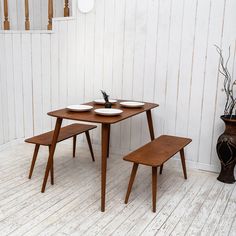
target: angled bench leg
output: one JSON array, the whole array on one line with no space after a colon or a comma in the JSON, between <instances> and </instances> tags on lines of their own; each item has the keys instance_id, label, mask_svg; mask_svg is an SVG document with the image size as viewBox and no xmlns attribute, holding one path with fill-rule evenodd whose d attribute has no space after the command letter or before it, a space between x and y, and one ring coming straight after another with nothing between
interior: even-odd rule
<instances>
[{"instance_id":1,"label":"angled bench leg","mask_svg":"<svg viewBox=\"0 0 236 236\"><path fill-rule=\"evenodd\" d=\"M95 161L93 150L90 137L89 132L90 131L87 131L85 132L88 144L89 148L92 158L93 161Z\"/></svg>"},{"instance_id":2,"label":"angled bench leg","mask_svg":"<svg viewBox=\"0 0 236 236\"><path fill-rule=\"evenodd\" d=\"M152 167L152 196L153 208L153 212L156 212L156 202L157 186L157 167Z\"/></svg>"},{"instance_id":3,"label":"angled bench leg","mask_svg":"<svg viewBox=\"0 0 236 236\"><path fill-rule=\"evenodd\" d=\"M41 190L42 193L46 192L45 191L46 186L48 178L49 173L53 164L53 158L57 142L61 127L61 126L63 119L61 118L57 118L57 119L54 132L50 151L46 168L43 182Z\"/></svg>"},{"instance_id":4,"label":"angled bench leg","mask_svg":"<svg viewBox=\"0 0 236 236\"><path fill-rule=\"evenodd\" d=\"M160 167L159 175L160 174L161 175L163 171L163 163Z\"/></svg>"},{"instance_id":5,"label":"angled bench leg","mask_svg":"<svg viewBox=\"0 0 236 236\"><path fill-rule=\"evenodd\" d=\"M125 204L129 203L128 202L128 201L131 191L134 181L137 171L138 167L138 164L134 163L133 166L131 174L129 183L125 199Z\"/></svg>"},{"instance_id":6,"label":"angled bench leg","mask_svg":"<svg viewBox=\"0 0 236 236\"><path fill-rule=\"evenodd\" d=\"M53 162L55 161L52 160L52 164L50 172L51 178L51 184L54 185L54 163ZM51 146L49 146L49 154L50 152Z\"/></svg>"},{"instance_id":7,"label":"angled bench leg","mask_svg":"<svg viewBox=\"0 0 236 236\"><path fill-rule=\"evenodd\" d=\"M34 168L38 153L40 146L41 145L37 144L35 146L33 157L31 164L29 175L29 177L27 178L31 179L33 172Z\"/></svg>"},{"instance_id":8,"label":"angled bench leg","mask_svg":"<svg viewBox=\"0 0 236 236\"><path fill-rule=\"evenodd\" d=\"M181 149L180 152L181 159L184 176L184 178L187 179L187 174L186 167L185 158L184 149Z\"/></svg>"},{"instance_id":9,"label":"angled bench leg","mask_svg":"<svg viewBox=\"0 0 236 236\"><path fill-rule=\"evenodd\" d=\"M74 136L73 137L73 158L75 158L76 149L76 145L77 135L76 135Z\"/></svg>"}]
</instances>

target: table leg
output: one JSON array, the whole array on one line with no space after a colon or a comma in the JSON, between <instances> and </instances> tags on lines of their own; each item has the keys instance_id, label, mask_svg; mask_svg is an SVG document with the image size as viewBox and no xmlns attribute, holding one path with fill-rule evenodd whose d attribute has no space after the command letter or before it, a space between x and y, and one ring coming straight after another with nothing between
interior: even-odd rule
<instances>
[{"instance_id":1,"label":"table leg","mask_svg":"<svg viewBox=\"0 0 236 236\"><path fill-rule=\"evenodd\" d=\"M57 142L61 127L62 122L62 118L57 118L57 119L54 132L51 146L50 151L50 152L47 164L45 172L45 174L41 191L43 193L45 192L46 184L47 184L48 176L52 166L53 162L53 158Z\"/></svg>"},{"instance_id":2,"label":"table leg","mask_svg":"<svg viewBox=\"0 0 236 236\"><path fill-rule=\"evenodd\" d=\"M146 112L148 124L150 135L151 140L154 140L155 138L154 132L153 125L152 117L151 110L150 110L146 111Z\"/></svg>"},{"instance_id":3,"label":"table leg","mask_svg":"<svg viewBox=\"0 0 236 236\"><path fill-rule=\"evenodd\" d=\"M108 124L102 124L102 150L101 171L101 211L104 212L105 210L105 204L106 186L106 179L107 161L107 155L109 140L109 131L110 125Z\"/></svg>"},{"instance_id":4,"label":"table leg","mask_svg":"<svg viewBox=\"0 0 236 236\"><path fill-rule=\"evenodd\" d=\"M110 126L109 124L108 135L108 140L107 153L107 158L109 158L110 148Z\"/></svg>"}]
</instances>

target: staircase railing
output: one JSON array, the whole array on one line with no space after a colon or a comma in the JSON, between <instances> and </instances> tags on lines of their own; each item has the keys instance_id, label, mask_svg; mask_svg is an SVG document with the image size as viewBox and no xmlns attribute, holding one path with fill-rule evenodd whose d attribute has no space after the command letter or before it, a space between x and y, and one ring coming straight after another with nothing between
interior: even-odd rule
<instances>
[{"instance_id":1,"label":"staircase railing","mask_svg":"<svg viewBox=\"0 0 236 236\"><path fill-rule=\"evenodd\" d=\"M10 30L10 23L8 11L8 0L4 0L4 16L3 29L6 30ZM53 11L53 7L54 1L52 0L48 0L48 23L47 28L48 30L52 30L52 25ZM25 30L30 30L30 19L29 4L28 0L25 0ZM64 17L69 17L70 15L69 0L65 0L64 3Z\"/></svg>"}]
</instances>

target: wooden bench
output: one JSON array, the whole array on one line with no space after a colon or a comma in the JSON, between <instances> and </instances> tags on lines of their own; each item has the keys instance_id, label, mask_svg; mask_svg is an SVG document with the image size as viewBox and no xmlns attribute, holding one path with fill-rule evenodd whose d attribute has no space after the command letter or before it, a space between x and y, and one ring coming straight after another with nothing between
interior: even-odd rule
<instances>
[{"instance_id":1,"label":"wooden bench","mask_svg":"<svg viewBox=\"0 0 236 236\"><path fill-rule=\"evenodd\" d=\"M58 142L60 142L70 138L73 137L73 157L75 157L76 147L76 141L77 135L82 134L80 133L85 133L92 158L93 161L95 161L91 142L89 132L89 131L97 127L93 125L79 124L75 123L61 128L57 143ZM40 145L47 146L49 147L49 151L50 153L50 149L54 131L50 131L50 132L45 133L25 140L25 142L35 144L35 147L33 156L30 169L29 175L29 179L31 179L33 172L33 171L37 157L40 146ZM53 164L52 167L50 171L51 173L51 184L54 184L54 177Z\"/></svg>"},{"instance_id":2,"label":"wooden bench","mask_svg":"<svg viewBox=\"0 0 236 236\"><path fill-rule=\"evenodd\" d=\"M192 141L191 139L172 136L163 135L133 152L122 158L126 161L133 162L133 168L131 174L125 201L127 205L129 197L139 164L147 165L152 167L152 194L153 208L153 212L156 212L156 203L157 181L157 167L161 167L160 174L162 173L163 164L177 153L180 152L181 161L184 175L184 178L187 179L186 165L185 164L184 147Z\"/></svg>"}]
</instances>

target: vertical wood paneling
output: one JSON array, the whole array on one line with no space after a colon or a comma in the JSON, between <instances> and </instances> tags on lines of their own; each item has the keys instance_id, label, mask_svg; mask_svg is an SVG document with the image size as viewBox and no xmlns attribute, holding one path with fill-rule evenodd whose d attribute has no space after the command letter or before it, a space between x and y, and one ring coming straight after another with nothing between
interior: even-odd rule
<instances>
[{"instance_id":1,"label":"vertical wood paneling","mask_svg":"<svg viewBox=\"0 0 236 236\"><path fill-rule=\"evenodd\" d=\"M51 45L50 41L51 39L49 34L42 34L41 37L42 57L41 55L42 63L42 74L41 72L42 80L42 112L43 128L43 132L47 131L51 129L51 120L47 113L52 110L51 101L51 56L50 58Z\"/></svg>"},{"instance_id":2,"label":"vertical wood paneling","mask_svg":"<svg viewBox=\"0 0 236 236\"><path fill-rule=\"evenodd\" d=\"M136 0L96 0L94 10L88 14L82 14L76 11L77 20L54 20L54 33L50 34L38 33L21 34L17 33L7 33L0 39L4 46L1 50L1 66L1 99L0 104L8 104L4 109L9 117L0 116L0 126L5 131L0 136L0 144L21 137L31 135L33 128L35 133L39 133L50 128L52 124L46 114L48 110L63 107L70 103L80 103L100 97L100 89L104 88L112 97L117 98L152 101L161 104L153 113L156 134L167 133L188 136L194 140L187 152L187 158L201 168L215 170L219 164L215 150L216 141L224 126L218 117L222 114L225 98L221 91L222 85L222 77L218 74L219 59L213 44L222 45L224 50L232 43L232 59L229 66L230 70L236 73L235 52L235 14L236 4L234 0L195 0L191 1L183 0L150 0L146 1ZM149 140L149 136L145 116L143 115L114 126L112 130L111 146L117 150L125 151L138 147ZM100 129L93 131L93 143L100 143ZM36 26L42 24L42 19L33 25ZM33 6L34 11L38 11L37 7ZM12 128L9 123L16 124ZM56 8L55 12L61 11ZM2 59L5 54L6 58Z\"/></svg>"},{"instance_id":3,"label":"vertical wood paneling","mask_svg":"<svg viewBox=\"0 0 236 236\"><path fill-rule=\"evenodd\" d=\"M154 100L155 76L156 54L157 43L158 37L158 29L159 7L159 1L155 1L149 0L148 3L147 22L146 43L145 49L144 72L144 77L145 83L143 83L143 100L146 101L152 101ZM150 138L148 130L146 117L145 114L142 118L142 134L141 141L142 143L146 143Z\"/></svg>"},{"instance_id":4,"label":"vertical wood paneling","mask_svg":"<svg viewBox=\"0 0 236 236\"><path fill-rule=\"evenodd\" d=\"M135 18L136 10L136 1L134 0L129 0L131 1L126 1L125 20L124 41L124 50L123 69L123 73L122 94L122 98L128 99L132 99L132 84L133 72L134 52L135 38L134 34L135 30L135 22L136 16ZM129 149L130 147L130 142L131 124L130 120L121 123L121 147L124 149Z\"/></svg>"},{"instance_id":5,"label":"vertical wood paneling","mask_svg":"<svg viewBox=\"0 0 236 236\"><path fill-rule=\"evenodd\" d=\"M176 120L176 107L178 100L178 96L177 91L178 93L179 79L179 70L181 50L181 44L183 24L183 14L185 0L180 0L178 1L172 1L172 6L170 26L169 51L168 49L168 60L166 90L165 106L166 110L165 111L165 115L173 117L170 119L166 119L164 125L165 132L171 134L175 134ZM175 100L172 99L175 98Z\"/></svg>"},{"instance_id":6,"label":"vertical wood paneling","mask_svg":"<svg viewBox=\"0 0 236 236\"><path fill-rule=\"evenodd\" d=\"M89 100L93 99L93 90L94 70L94 23L95 21L94 12L92 12L91 15L86 15L85 22L85 48L85 54L84 58L85 62L84 81L84 89L86 92L84 97L85 101L89 101Z\"/></svg>"},{"instance_id":7,"label":"vertical wood paneling","mask_svg":"<svg viewBox=\"0 0 236 236\"><path fill-rule=\"evenodd\" d=\"M4 47L5 40L4 35L1 35L0 40L0 51L2 55L2 56L0 59L0 94L1 92L0 98L0 104L2 113L0 121L1 134L0 135L0 142L1 144L5 143L9 141L8 129L9 125L8 115L7 96L7 86L6 79L5 79L7 76L5 68L5 63L4 59L6 55L6 51Z\"/></svg>"},{"instance_id":8,"label":"vertical wood paneling","mask_svg":"<svg viewBox=\"0 0 236 236\"><path fill-rule=\"evenodd\" d=\"M7 85L7 91L8 97L7 95L8 112L8 116L9 124L13 124L14 125L9 125L8 130L9 128L9 141L14 140L16 137L16 126L15 115L16 111L15 106L15 87L14 83L13 64L13 39L14 35L9 34L5 34L5 42L6 56L5 60L6 64L5 70L6 68L7 78L6 77Z\"/></svg>"},{"instance_id":9,"label":"vertical wood paneling","mask_svg":"<svg viewBox=\"0 0 236 236\"><path fill-rule=\"evenodd\" d=\"M144 73L145 57L146 43L147 21L147 17L148 1L146 1L138 0L136 4L136 17L135 38L134 55L133 78L129 78L133 80L132 85L133 83L132 90L132 99L137 100L142 100L143 95ZM141 121L140 117L134 117L133 119L132 117L131 130L131 148L134 149L140 146L141 140L141 136L140 134L142 130L141 127Z\"/></svg>"},{"instance_id":10,"label":"vertical wood paneling","mask_svg":"<svg viewBox=\"0 0 236 236\"><path fill-rule=\"evenodd\" d=\"M43 110L42 89L42 77L41 70L42 66L41 49L41 38L40 34L32 34L32 69L33 89L33 96L34 94L33 101L34 121L34 134L38 134L42 132L43 130L43 121L42 116L46 114L43 114Z\"/></svg>"},{"instance_id":11,"label":"vertical wood paneling","mask_svg":"<svg viewBox=\"0 0 236 236\"><path fill-rule=\"evenodd\" d=\"M198 0L192 1L185 1L183 16L183 27L182 34L180 62L178 84L178 94L176 118L176 134L182 136L187 136L187 128L188 128L186 124L188 121L189 102L190 98L190 90L192 73L193 59L193 53L194 53L193 49L195 36L196 22L196 13Z\"/></svg>"},{"instance_id":12,"label":"vertical wood paneling","mask_svg":"<svg viewBox=\"0 0 236 236\"><path fill-rule=\"evenodd\" d=\"M78 87L77 83L78 79L76 75L76 69L77 65L76 60L76 46L77 48L76 39L76 22L74 21L69 24L68 25L68 35L67 33L68 41L68 103L71 104L75 104L79 101L77 101Z\"/></svg>"},{"instance_id":13,"label":"vertical wood paneling","mask_svg":"<svg viewBox=\"0 0 236 236\"><path fill-rule=\"evenodd\" d=\"M24 114L23 95L24 97L23 88L23 84L22 63L22 47L21 34L15 34L12 41L13 45L13 65L14 85L15 105L15 121L17 121L16 130L16 138L22 138L25 136L24 131L25 131L24 122Z\"/></svg>"},{"instance_id":14,"label":"vertical wood paneling","mask_svg":"<svg viewBox=\"0 0 236 236\"><path fill-rule=\"evenodd\" d=\"M202 99L204 86L206 63L206 57L208 41L209 26L209 22L211 9L210 0L204 1L198 1L197 16L196 28L195 37L193 65L193 69L191 81L190 107L188 121L188 136L192 138L193 142L190 149L189 158L194 161L198 159L198 151L200 139L199 140L200 130L201 115L202 103Z\"/></svg>"},{"instance_id":15,"label":"vertical wood paneling","mask_svg":"<svg viewBox=\"0 0 236 236\"><path fill-rule=\"evenodd\" d=\"M103 89L107 91L109 95L110 94L112 89L113 75L112 71L113 65L113 54L114 34L114 19L115 1L113 0L105 0L104 7L104 12L105 16L104 23L104 59L103 57L104 63L104 72L103 85Z\"/></svg>"},{"instance_id":16,"label":"vertical wood paneling","mask_svg":"<svg viewBox=\"0 0 236 236\"><path fill-rule=\"evenodd\" d=\"M125 18L124 20L125 12L125 0L115 0L114 24L114 34L113 55L113 71L112 69L113 76L112 91L111 93L114 98L121 98L122 96L122 89L123 77L122 73L123 63L123 59L124 51L123 53L124 41L124 30ZM115 124L112 128L112 133L111 146L116 148L120 148L121 142L121 125L119 124Z\"/></svg>"},{"instance_id":17,"label":"vertical wood paneling","mask_svg":"<svg viewBox=\"0 0 236 236\"><path fill-rule=\"evenodd\" d=\"M54 31L55 33L51 35L51 86L51 101L52 109L54 110L58 108L59 106L59 51L59 36L58 38L59 32L59 27L58 22L54 21L53 22Z\"/></svg>"},{"instance_id":18,"label":"vertical wood paneling","mask_svg":"<svg viewBox=\"0 0 236 236\"><path fill-rule=\"evenodd\" d=\"M210 159L211 155L211 151L213 127L215 106L215 99L217 91L217 82L219 61L219 57L215 49L214 45L222 45L222 27L224 16L224 7L225 1L220 0L211 2L211 13L209 25L209 33L206 63L206 67L204 87L204 93L202 99L201 122L199 150L199 154L198 161L201 163L208 163Z\"/></svg>"},{"instance_id":19,"label":"vertical wood paneling","mask_svg":"<svg viewBox=\"0 0 236 236\"><path fill-rule=\"evenodd\" d=\"M33 128L34 130L33 123L33 110L32 106L33 104L32 83L32 74L31 53L31 46L30 48L31 42L31 35L29 34L22 34L22 65L23 85L23 92L24 112L24 119L25 137L28 137L33 135Z\"/></svg>"},{"instance_id":20,"label":"vertical wood paneling","mask_svg":"<svg viewBox=\"0 0 236 236\"><path fill-rule=\"evenodd\" d=\"M170 23L172 4L172 0L168 0L164 1L159 1L159 15L158 32L158 36L156 54L155 80L155 94L154 101L161 105L156 112L155 110L155 118L154 116L156 126L155 127L155 133L161 134L165 131L163 130L165 118L166 120L165 113L165 105L164 107L165 102L167 71L168 56L169 44Z\"/></svg>"},{"instance_id":21,"label":"vertical wood paneling","mask_svg":"<svg viewBox=\"0 0 236 236\"><path fill-rule=\"evenodd\" d=\"M68 45L67 36L68 28L68 24L66 21L62 21L59 25L59 36L60 34L59 41L59 49L60 47L59 54L59 105L60 107L64 107L67 106L68 100L67 102L68 96L68 89L67 91L68 83L68 77L67 73L68 69L68 56L67 51Z\"/></svg>"},{"instance_id":22,"label":"vertical wood paneling","mask_svg":"<svg viewBox=\"0 0 236 236\"><path fill-rule=\"evenodd\" d=\"M104 72L104 62L103 58L104 52L103 48L104 42L104 23L105 19L104 10L104 0L100 0L102 1L96 1L95 4L95 14L94 43L94 72L93 93L93 97L96 98L100 98L101 94L100 89L104 88L103 87L102 84ZM101 129L100 131L100 126L95 130L93 130L93 142L98 144L99 142L100 144L100 135ZM78 54L77 57L79 57Z\"/></svg>"}]
</instances>

